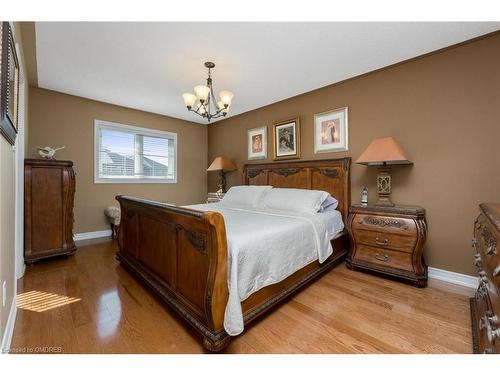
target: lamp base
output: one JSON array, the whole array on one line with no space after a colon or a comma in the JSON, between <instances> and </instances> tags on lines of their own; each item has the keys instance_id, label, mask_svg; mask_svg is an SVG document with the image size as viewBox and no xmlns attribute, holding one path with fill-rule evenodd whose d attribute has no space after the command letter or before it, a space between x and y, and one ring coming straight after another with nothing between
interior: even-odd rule
<instances>
[{"instance_id":1,"label":"lamp base","mask_svg":"<svg viewBox=\"0 0 500 375\"><path fill-rule=\"evenodd\" d=\"M390 173L391 167L387 166L379 167L379 172L377 176L377 189L379 198L376 204L378 206L382 206L391 207L395 205L390 198L392 183L392 179Z\"/></svg>"},{"instance_id":2,"label":"lamp base","mask_svg":"<svg viewBox=\"0 0 500 375\"><path fill-rule=\"evenodd\" d=\"M224 171L220 169L219 173L218 186L219 190L218 191L222 193L225 193L226 191L226 176Z\"/></svg>"},{"instance_id":3,"label":"lamp base","mask_svg":"<svg viewBox=\"0 0 500 375\"><path fill-rule=\"evenodd\" d=\"M389 195L385 196L381 196L379 193L379 196L378 201L374 204L377 206L379 206L392 207L396 205L390 200L390 196Z\"/></svg>"}]
</instances>

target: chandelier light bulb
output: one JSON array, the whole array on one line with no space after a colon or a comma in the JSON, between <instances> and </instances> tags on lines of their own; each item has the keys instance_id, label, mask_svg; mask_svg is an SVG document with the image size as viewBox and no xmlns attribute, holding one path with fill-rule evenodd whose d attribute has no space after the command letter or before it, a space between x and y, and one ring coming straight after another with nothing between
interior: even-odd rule
<instances>
[{"instance_id":1,"label":"chandelier light bulb","mask_svg":"<svg viewBox=\"0 0 500 375\"><path fill-rule=\"evenodd\" d=\"M197 98L196 95L195 95L191 93L186 93L182 94L185 106L189 109L193 107L195 103Z\"/></svg>"},{"instance_id":2,"label":"chandelier light bulb","mask_svg":"<svg viewBox=\"0 0 500 375\"><path fill-rule=\"evenodd\" d=\"M203 85L199 85L194 87L194 90L197 97L200 102L202 102L206 101L210 92L210 88L207 86Z\"/></svg>"},{"instance_id":3,"label":"chandelier light bulb","mask_svg":"<svg viewBox=\"0 0 500 375\"><path fill-rule=\"evenodd\" d=\"M219 94L221 101L224 105L229 106L230 106L232 99L234 95L232 92L228 91L221 91Z\"/></svg>"}]
</instances>

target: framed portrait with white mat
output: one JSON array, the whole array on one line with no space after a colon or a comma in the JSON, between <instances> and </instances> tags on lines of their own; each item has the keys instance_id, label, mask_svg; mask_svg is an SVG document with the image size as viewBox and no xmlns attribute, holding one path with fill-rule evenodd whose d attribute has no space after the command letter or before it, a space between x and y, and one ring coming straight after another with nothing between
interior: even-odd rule
<instances>
[{"instance_id":1,"label":"framed portrait with white mat","mask_svg":"<svg viewBox=\"0 0 500 375\"><path fill-rule=\"evenodd\" d=\"M317 114L314 115L314 151L316 155L318 153L348 151L348 107L344 107L330 111Z\"/></svg>"},{"instance_id":2,"label":"framed portrait with white mat","mask_svg":"<svg viewBox=\"0 0 500 375\"><path fill-rule=\"evenodd\" d=\"M248 160L252 160L265 159L267 158L267 126L257 128L249 129L248 132Z\"/></svg>"},{"instance_id":3,"label":"framed portrait with white mat","mask_svg":"<svg viewBox=\"0 0 500 375\"><path fill-rule=\"evenodd\" d=\"M289 159L296 159L300 158L300 121L299 117L295 117L286 120L273 123L273 142L274 160Z\"/></svg>"}]
</instances>

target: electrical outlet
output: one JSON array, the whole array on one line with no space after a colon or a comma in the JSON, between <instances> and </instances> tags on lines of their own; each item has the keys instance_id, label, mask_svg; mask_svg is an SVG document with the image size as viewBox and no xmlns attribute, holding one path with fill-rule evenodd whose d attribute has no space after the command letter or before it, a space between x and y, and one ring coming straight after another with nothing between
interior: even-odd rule
<instances>
[{"instance_id":1,"label":"electrical outlet","mask_svg":"<svg viewBox=\"0 0 500 375\"><path fill-rule=\"evenodd\" d=\"M2 306L5 307L6 305L6 281L3 281L2 286Z\"/></svg>"}]
</instances>

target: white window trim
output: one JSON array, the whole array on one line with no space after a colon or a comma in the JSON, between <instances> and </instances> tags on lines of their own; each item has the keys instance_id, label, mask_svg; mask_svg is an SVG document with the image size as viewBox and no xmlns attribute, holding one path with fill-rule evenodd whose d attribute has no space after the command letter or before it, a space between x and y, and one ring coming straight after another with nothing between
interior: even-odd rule
<instances>
[{"instance_id":1,"label":"white window trim","mask_svg":"<svg viewBox=\"0 0 500 375\"><path fill-rule=\"evenodd\" d=\"M177 167L177 133L163 131L141 127L134 126L113 122L95 119L94 122L94 183L128 184L131 183L153 183L160 184L167 183L165 184L177 183L177 178L178 174ZM98 159L99 151L99 128L101 127L123 131L138 132L152 134L152 135L156 134L164 137L168 137L174 139L174 179L160 179L144 178L140 179L132 178L99 178L99 171Z\"/></svg>"}]
</instances>

